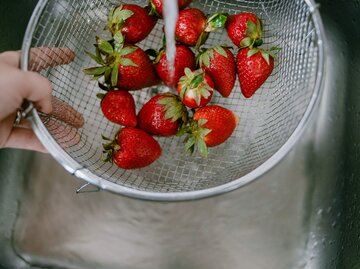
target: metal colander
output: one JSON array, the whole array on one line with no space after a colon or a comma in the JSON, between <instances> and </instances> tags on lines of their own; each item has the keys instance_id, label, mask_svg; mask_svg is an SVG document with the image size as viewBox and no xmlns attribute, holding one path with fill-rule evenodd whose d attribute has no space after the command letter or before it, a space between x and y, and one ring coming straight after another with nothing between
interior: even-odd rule
<instances>
[{"instance_id":1,"label":"metal colander","mask_svg":"<svg viewBox=\"0 0 360 269\"><path fill-rule=\"evenodd\" d=\"M66 65L51 67L40 72L53 83L53 95L74 108L84 116L85 122L83 127L76 129L68 126L59 128L58 119L41 115L34 109L30 115L36 134L52 155L71 173L100 188L134 197L155 200L182 200L199 198L221 193L235 189L257 178L277 163L291 148L300 136L308 121L320 92L324 62L323 53L323 31L318 11L312 0L231 0L202 0L194 1L190 6L200 8L206 13L224 12L232 14L246 11L256 13L264 23L264 48L281 47L282 50L278 52L273 73L259 91L250 100L242 97L238 81L230 97L224 98L216 93L212 102L233 110L240 118L240 123L233 134L227 142L215 148L210 148L208 159L184 154L182 139L177 137L167 138L157 137L163 152L159 160L144 169L123 170L101 160L102 148L102 135L112 137L120 127L104 119L96 94L101 91L96 83L83 73L83 69L95 64L84 52L92 51L96 36L104 36L104 27L109 9L119 3L106 0L40 0L28 26L23 45L22 66L24 70L34 69L30 63L39 61L33 57L45 57L40 53L30 53L30 48L45 47L71 48L76 54L75 60ZM160 19L148 38L137 45L144 49L151 48L158 49L162 46L163 23ZM166 87L154 87L133 92L138 111L145 102L157 92L166 91ZM218 30L211 34L207 42L207 46L214 44L232 44L224 31ZM149 2L145 0L134 0L129 2L144 6ZM55 53L52 57L63 57Z\"/></svg>"}]
</instances>

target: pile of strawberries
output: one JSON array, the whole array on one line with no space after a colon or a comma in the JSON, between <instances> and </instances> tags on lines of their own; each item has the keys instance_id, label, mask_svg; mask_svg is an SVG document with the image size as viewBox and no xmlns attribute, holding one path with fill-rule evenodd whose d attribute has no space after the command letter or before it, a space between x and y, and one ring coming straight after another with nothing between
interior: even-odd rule
<instances>
[{"instance_id":1,"label":"pile of strawberries","mask_svg":"<svg viewBox=\"0 0 360 269\"><path fill-rule=\"evenodd\" d=\"M234 88L237 74L243 96L249 98L255 93L270 75L274 67L274 57L270 51L278 49L273 47L269 52L259 48L263 43L261 38L263 29L262 23L256 15L251 13L243 13L231 15L219 13L207 17L200 9L187 7L193 0L178 0L179 14L176 26L176 50L173 73L168 66L165 44L158 52L152 49L144 50L136 45L150 34L159 19L162 19L163 0L150 0L147 8L132 4L121 4L110 10L106 27L113 37L110 41L96 37L95 53L85 52L99 65L84 70L85 74L91 75L94 80L98 80L99 87L106 92L97 95L101 100L101 110L108 120L122 126L113 139L102 137L107 142L103 144L105 161L109 161L124 169L131 169L145 167L159 158L161 154L161 146L152 136L186 136L184 141L186 151L192 153L196 150L203 158L208 156L208 147L214 147L224 142L230 137L239 121L238 117L227 108L214 104L209 104L216 90L224 98L229 97ZM177 91L155 95L143 105L137 114L132 91L140 90L162 83ZM209 48L203 48L210 34L218 28L224 28L232 41L239 49L235 58L229 46L220 45Z\"/></svg>"}]
</instances>

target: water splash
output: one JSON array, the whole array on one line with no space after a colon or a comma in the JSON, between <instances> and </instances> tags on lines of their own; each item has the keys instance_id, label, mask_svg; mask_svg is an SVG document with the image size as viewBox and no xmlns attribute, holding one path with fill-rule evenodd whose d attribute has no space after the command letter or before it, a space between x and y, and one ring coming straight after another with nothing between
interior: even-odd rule
<instances>
[{"instance_id":1,"label":"water splash","mask_svg":"<svg viewBox=\"0 0 360 269\"><path fill-rule=\"evenodd\" d=\"M175 41L175 32L176 24L178 17L179 10L178 9L177 1L171 0L164 0L163 10L163 14L165 26L164 28L165 32L166 42L166 52L167 62L170 79L174 76L175 68L174 66L176 50Z\"/></svg>"}]
</instances>

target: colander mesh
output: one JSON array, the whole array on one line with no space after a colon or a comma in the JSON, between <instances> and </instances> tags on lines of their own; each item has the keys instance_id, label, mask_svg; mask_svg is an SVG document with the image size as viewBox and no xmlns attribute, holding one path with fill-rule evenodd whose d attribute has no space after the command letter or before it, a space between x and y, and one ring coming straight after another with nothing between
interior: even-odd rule
<instances>
[{"instance_id":1,"label":"colander mesh","mask_svg":"<svg viewBox=\"0 0 360 269\"><path fill-rule=\"evenodd\" d=\"M264 48L275 46L283 48L277 54L274 72L258 92L250 100L242 97L238 82L229 98L223 98L216 92L212 102L226 107L234 111L240 118L240 123L231 138L225 143L215 148L211 148L207 160L194 156L189 156L184 153L182 139L177 137L169 138L156 138L162 146L163 153L160 159L148 167L135 170L123 170L101 160L102 146L102 135L112 137L120 127L105 119L101 112L96 94L101 91L95 81L83 74L82 69L96 65L84 52L94 50L95 36L108 38L103 31L108 11L114 5L107 0L50 0L40 16L31 40L31 47L66 47L74 50L76 57L71 64L49 68L41 73L52 81L55 96L78 110L85 118L85 126L77 131L81 138L75 145L62 149L83 167L102 179L133 189L154 192L183 192L208 189L237 179L254 170L266 161L285 144L301 120L314 93L319 62L318 38L309 6L305 1L270 0L264 1L212 1L204 0L194 1L191 6L200 8L210 15L216 12L226 12L231 14L248 11L256 13L264 22ZM157 49L161 48L163 23L161 19L148 38L138 45L144 49L152 48ZM133 92L138 109L157 92L166 91L164 87L155 87ZM219 30L210 35L207 46L214 44L232 44L224 31ZM147 1L139 1L130 2L145 6Z\"/></svg>"}]
</instances>

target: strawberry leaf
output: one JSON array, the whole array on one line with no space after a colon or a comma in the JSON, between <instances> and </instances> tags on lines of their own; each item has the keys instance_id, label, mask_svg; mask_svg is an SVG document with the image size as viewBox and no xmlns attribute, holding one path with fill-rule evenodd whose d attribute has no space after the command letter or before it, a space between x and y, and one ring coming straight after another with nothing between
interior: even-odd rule
<instances>
[{"instance_id":1,"label":"strawberry leaf","mask_svg":"<svg viewBox=\"0 0 360 269\"><path fill-rule=\"evenodd\" d=\"M206 119L200 119L197 121L197 125L200 127L207 123L208 120Z\"/></svg>"},{"instance_id":2,"label":"strawberry leaf","mask_svg":"<svg viewBox=\"0 0 360 269\"><path fill-rule=\"evenodd\" d=\"M138 65L134 63L131 59L127 58L121 58L119 61L119 63L123 66L130 66L137 67Z\"/></svg>"},{"instance_id":3,"label":"strawberry leaf","mask_svg":"<svg viewBox=\"0 0 360 269\"><path fill-rule=\"evenodd\" d=\"M206 158L208 157L208 151L205 141L202 139L198 139L196 140L196 144L197 150L198 150L201 157Z\"/></svg>"},{"instance_id":4,"label":"strawberry leaf","mask_svg":"<svg viewBox=\"0 0 360 269\"><path fill-rule=\"evenodd\" d=\"M158 100L156 104L160 104L164 106L163 110L165 111L165 119L169 119L173 122L174 122L180 119L184 122L186 122L187 121L188 113L184 105L176 95L172 94L164 94L164 97Z\"/></svg>"},{"instance_id":5,"label":"strawberry leaf","mask_svg":"<svg viewBox=\"0 0 360 269\"><path fill-rule=\"evenodd\" d=\"M117 52L121 51L122 47L123 49L124 43L124 38L123 34L119 31L115 33L114 38L114 42L115 40L114 45L116 53Z\"/></svg>"},{"instance_id":6,"label":"strawberry leaf","mask_svg":"<svg viewBox=\"0 0 360 269\"><path fill-rule=\"evenodd\" d=\"M97 38L97 44L100 51L106 54L112 54L114 51L112 45L107 41L100 38Z\"/></svg>"},{"instance_id":7,"label":"strawberry leaf","mask_svg":"<svg viewBox=\"0 0 360 269\"><path fill-rule=\"evenodd\" d=\"M193 88L197 88L204 80L204 73L203 73L199 75L197 75L191 80L190 85Z\"/></svg>"},{"instance_id":8,"label":"strawberry leaf","mask_svg":"<svg viewBox=\"0 0 360 269\"><path fill-rule=\"evenodd\" d=\"M123 5L120 5L119 7L111 9L108 14L107 24L105 28L109 29L112 34L114 35L118 32L119 32L121 28L124 24L126 20L134 14L131 10L127 10L123 9Z\"/></svg>"},{"instance_id":9,"label":"strawberry leaf","mask_svg":"<svg viewBox=\"0 0 360 269\"><path fill-rule=\"evenodd\" d=\"M200 51L200 47L206 42L209 36L209 32L203 31L200 36L199 39L198 39L195 47L196 51Z\"/></svg>"},{"instance_id":10,"label":"strawberry leaf","mask_svg":"<svg viewBox=\"0 0 360 269\"><path fill-rule=\"evenodd\" d=\"M270 58L269 54L263 51L262 50L261 54L263 58L264 58L268 65L270 65Z\"/></svg>"},{"instance_id":11,"label":"strawberry leaf","mask_svg":"<svg viewBox=\"0 0 360 269\"><path fill-rule=\"evenodd\" d=\"M113 21L120 22L125 21L132 16L133 16L134 12L130 10L128 10L117 8L113 14Z\"/></svg>"},{"instance_id":12,"label":"strawberry leaf","mask_svg":"<svg viewBox=\"0 0 360 269\"><path fill-rule=\"evenodd\" d=\"M212 132L212 130L207 128L200 128L198 132L199 132L199 136L202 138L205 138L208 134Z\"/></svg>"},{"instance_id":13,"label":"strawberry leaf","mask_svg":"<svg viewBox=\"0 0 360 269\"><path fill-rule=\"evenodd\" d=\"M184 70L184 72L187 78L192 79L194 77L193 74L193 73L190 68L186 67Z\"/></svg>"},{"instance_id":14,"label":"strawberry leaf","mask_svg":"<svg viewBox=\"0 0 360 269\"><path fill-rule=\"evenodd\" d=\"M103 140L109 141L113 141L111 139L103 135L101 135Z\"/></svg>"},{"instance_id":15,"label":"strawberry leaf","mask_svg":"<svg viewBox=\"0 0 360 269\"><path fill-rule=\"evenodd\" d=\"M176 136L180 137L181 136L185 135L186 134L191 134L191 126L189 125L183 124L176 134Z\"/></svg>"},{"instance_id":16,"label":"strawberry leaf","mask_svg":"<svg viewBox=\"0 0 360 269\"><path fill-rule=\"evenodd\" d=\"M222 46L215 46L214 49L217 53L225 57L226 58L227 58L227 54L225 50Z\"/></svg>"},{"instance_id":17,"label":"strawberry leaf","mask_svg":"<svg viewBox=\"0 0 360 269\"><path fill-rule=\"evenodd\" d=\"M278 51L282 49L282 48L274 46L275 47L271 47L269 51Z\"/></svg>"},{"instance_id":18,"label":"strawberry leaf","mask_svg":"<svg viewBox=\"0 0 360 269\"><path fill-rule=\"evenodd\" d=\"M186 85L182 85L180 93L180 95L179 95L182 101L184 98L184 96L188 88Z\"/></svg>"},{"instance_id":19,"label":"strawberry leaf","mask_svg":"<svg viewBox=\"0 0 360 269\"><path fill-rule=\"evenodd\" d=\"M204 64L208 69L210 66L210 56L208 52L206 52L202 54L199 59L200 59L199 65L202 66Z\"/></svg>"},{"instance_id":20,"label":"strawberry leaf","mask_svg":"<svg viewBox=\"0 0 360 269\"><path fill-rule=\"evenodd\" d=\"M120 52L121 57L122 56L125 56L130 54L136 51L137 49L137 47L132 46L128 46L123 48L122 48Z\"/></svg>"},{"instance_id":21,"label":"strawberry leaf","mask_svg":"<svg viewBox=\"0 0 360 269\"><path fill-rule=\"evenodd\" d=\"M109 66L109 68L107 68L104 74L104 78L106 82L107 81L111 80L112 67Z\"/></svg>"},{"instance_id":22,"label":"strawberry leaf","mask_svg":"<svg viewBox=\"0 0 360 269\"><path fill-rule=\"evenodd\" d=\"M206 99L210 97L211 95L211 93L213 90L210 86L205 83L202 88L201 86L199 89L200 90L199 93L200 93L199 95L204 98Z\"/></svg>"},{"instance_id":23,"label":"strawberry leaf","mask_svg":"<svg viewBox=\"0 0 360 269\"><path fill-rule=\"evenodd\" d=\"M110 26L112 24L114 12L115 11L115 7L114 7L110 9L107 17L107 26Z\"/></svg>"},{"instance_id":24,"label":"strawberry leaf","mask_svg":"<svg viewBox=\"0 0 360 269\"><path fill-rule=\"evenodd\" d=\"M110 67L104 66L100 67L93 67L84 69L83 72L87 75L102 75L106 72L105 71Z\"/></svg>"},{"instance_id":25,"label":"strawberry leaf","mask_svg":"<svg viewBox=\"0 0 360 269\"><path fill-rule=\"evenodd\" d=\"M99 74L101 75L92 75L94 76L90 79L96 81L100 79L103 75L104 74Z\"/></svg>"},{"instance_id":26,"label":"strawberry leaf","mask_svg":"<svg viewBox=\"0 0 360 269\"><path fill-rule=\"evenodd\" d=\"M103 59L101 58L100 54L96 55L93 54L88 51L85 51L86 54L98 64L103 65L104 63Z\"/></svg>"},{"instance_id":27,"label":"strawberry leaf","mask_svg":"<svg viewBox=\"0 0 360 269\"><path fill-rule=\"evenodd\" d=\"M156 7L152 1L150 0L149 3L150 1L150 6L149 15L154 15L160 17L161 17L161 16L157 11Z\"/></svg>"},{"instance_id":28,"label":"strawberry leaf","mask_svg":"<svg viewBox=\"0 0 360 269\"><path fill-rule=\"evenodd\" d=\"M248 56L247 54L248 58L249 58L259 52L259 49L253 48L255 49L250 49L248 52Z\"/></svg>"},{"instance_id":29,"label":"strawberry leaf","mask_svg":"<svg viewBox=\"0 0 360 269\"><path fill-rule=\"evenodd\" d=\"M199 93L195 92L194 91L194 96L193 97L195 101L197 106L200 106L201 99L201 95Z\"/></svg>"},{"instance_id":30,"label":"strawberry leaf","mask_svg":"<svg viewBox=\"0 0 360 269\"><path fill-rule=\"evenodd\" d=\"M188 153L193 154L193 153L195 149L195 145L196 141L195 137L191 136L186 140L185 147L185 151Z\"/></svg>"},{"instance_id":31,"label":"strawberry leaf","mask_svg":"<svg viewBox=\"0 0 360 269\"><path fill-rule=\"evenodd\" d=\"M242 39L240 43L240 45L242 48L246 48L251 46L253 41L252 40L250 37L245 37L247 38Z\"/></svg>"},{"instance_id":32,"label":"strawberry leaf","mask_svg":"<svg viewBox=\"0 0 360 269\"><path fill-rule=\"evenodd\" d=\"M102 93L97 93L96 95L98 99L102 100L104 98L106 94ZM111 140L109 139L107 138L107 140ZM103 138L104 140L104 137Z\"/></svg>"},{"instance_id":33,"label":"strawberry leaf","mask_svg":"<svg viewBox=\"0 0 360 269\"><path fill-rule=\"evenodd\" d=\"M111 72L111 86L116 86L118 81L118 65L114 65Z\"/></svg>"},{"instance_id":34,"label":"strawberry leaf","mask_svg":"<svg viewBox=\"0 0 360 269\"><path fill-rule=\"evenodd\" d=\"M219 28L223 28L224 27L229 15L224 13L217 13L213 15L208 19L206 29L205 27L205 32L210 32L214 31Z\"/></svg>"}]
</instances>

